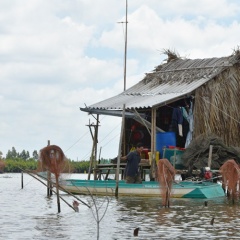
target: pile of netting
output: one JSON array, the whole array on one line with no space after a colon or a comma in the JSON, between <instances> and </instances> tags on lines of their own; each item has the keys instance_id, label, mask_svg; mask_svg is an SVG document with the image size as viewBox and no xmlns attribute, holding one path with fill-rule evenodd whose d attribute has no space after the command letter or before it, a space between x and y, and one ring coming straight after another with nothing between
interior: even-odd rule
<instances>
[{"instance_id":1,"label":"pile of netting","mask_svg":"<svg viewBox=\"0 0 240 240\"><path fill-rule=\"evenodd\" d=\"M61 148L55 145L50 145L40 150L39 159L39 164L38 169L41 169L41 171L45 171L47 170L54 174L55 174L56 178L58 178L60 174L61 173L66 169L68 162L67 162L64 154Z\"/></svg>"},{"instance_id":2,"label":"pile of netting","mask_svg":"<svg viewBox=\"0 0 240 240\"><path fill-rule=\"evenodd\" d=\"M222 185L224 189L227 196L232 199L235 199L239 197L239 191L240 173L240 169L238 164L233 159L229 159L231 160L227 160L222 166L221 165L220 172L222 176Z\"/></svg>"},{"instance_id":3,"label":"pile of netting","mask_svg":"<svg viewBox=\"0 0 240 240\"><path fill-rule=\"evenodd\" d=\"M160 185L160 189L162 200L162 205L166 207L169 207L170 205L170 200L172 185L175 179L175 169L168 160L169 159L162 159L158 161L157 169L158 167L158 180Z\"/></svg>"},{"instance_id":4,"label":"pile of netting","mask_svg":"<svg viewBox=\"0 0 240 240\"><path fill-rule=\"evenodd\" d=\"M186 149L183 154L181 160L182 158L183 165L188 169L189 173L191 173L193 169L200 169L206 166L208 166L209 150L211 144L213 147L212 152L211 169L219 169L224 163L226 161L229 159L235 159L236 162L240 163L240 148L236 147L229 147L224 144L222 139L213 134L210 134L206 135L201 135L192 141Z\"/></svg>"}]
</instances>

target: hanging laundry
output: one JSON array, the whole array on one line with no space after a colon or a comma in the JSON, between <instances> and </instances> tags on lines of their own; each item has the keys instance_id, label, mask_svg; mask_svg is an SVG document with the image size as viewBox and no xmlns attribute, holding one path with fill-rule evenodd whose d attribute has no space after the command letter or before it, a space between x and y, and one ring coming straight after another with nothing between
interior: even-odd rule
<instances>
[{"instance_id":1,"label":"hanging laundry","mask_svg":"<svg viewBox=\"0 0 240 240\"><path fill-rule=\"evenodd\" d=\"M194 124L193 119L193 104L191 100L190 105L189 112L187 118L187 119L189 123L189 130L187 134L185 146L185 148L189 145L192 139L193 133Z\"/></svg>"},{"instance_id":2,"label":"hanging laundry","mask_svg":"<svg viewBox=\"0 0 240 240\"><path fill-rule=\"evenodd\" d=\"M172 117L172 121L170 127L170 131L174 131L175 132L179 135L182 135L182 131L183 115L180 107L176 108L173 108Z\"/></svg>"},{"instance_id":3,"label":"hanging laundry","mask_svg":"<svg viewBox=\"0 0 240 240\"><path fill-rule=\"evenodd\" d=\"M186 137L189 130L189 124L186 118L187 112L185 108L181 107L176 107L178 108L173 108L171 125L170 126L169 131L172 131L176 133L176 142L178 147L180 147L184 148L185 146Z\"/></svg>"}]
</instances>

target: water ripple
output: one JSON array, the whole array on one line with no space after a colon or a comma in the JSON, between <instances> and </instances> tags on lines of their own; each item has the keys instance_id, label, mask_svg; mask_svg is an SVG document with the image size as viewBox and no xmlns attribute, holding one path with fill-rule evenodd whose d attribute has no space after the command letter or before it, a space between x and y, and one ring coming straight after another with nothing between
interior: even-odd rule
<instances>
[{"instance_id":1,"label":"water ripple","mask_svg":"<svg viewBox=\"0 0 240 240\"><path fill-rule=\"evenodd\" d=\"M239 202L234 205L223 198L208 200L208 206L203 205L205 200L201 199L171 199L171 208L161 208L161 199L155 198L137 198L121 197L117 199L113 197L110 201L106 214L100 223L100 238L105 240L140 239L144 240L149 239L240 239L240 219ZM46 191L45 186L28 176L24 176L24 188L21 189L21 174L6 174L4 177L0 176L0 190L1 196L0 200L1 212L0 224L4 231L0 231L0 239L19 240L17 239L30 240L60 239L69 240L81 239L83 240L96 239L97 233L97 225L94 216L94 211L81 204L79 213L75 212L64 203L61 203L61 213L57 214L57 200L55 194L51 198L46 197ZM105 208L103 197L97 198L98 206L103 206L99 211L100 217ZM62 197L70 204L74 198L63 193ZM133 229L140 227L138 238L133 238ZM79 196L84 201L92 204L92 200L87 196ZM210 222L214 218L213 226Z\"/></svg>"}]
</instances>

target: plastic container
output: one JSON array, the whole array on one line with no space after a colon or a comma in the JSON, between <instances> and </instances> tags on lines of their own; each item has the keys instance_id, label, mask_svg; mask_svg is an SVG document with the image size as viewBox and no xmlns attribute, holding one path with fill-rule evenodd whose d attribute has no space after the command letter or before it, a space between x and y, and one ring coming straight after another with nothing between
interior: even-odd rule
<instances>
[{"instance_id":1,"label":"plastic container","mask_svg":"<svg viewBox=\"0 0 240 240\"><path fill-rule=\"evenodd\" d=\"M156 163L157 165L159 158L160 160L160 153L157 151L155 155L156 155L155 158ZM152 153L150 152L148 152L149 158L149 163L151 166L152 158Z\"/></svg>"},{"instance_id":2,"label":"plastic container","mask_svg":"<svg viewBox=\"0 0 240 240\"><path fill-rule=\"evenodd\" d=\"M148 148L144 148L141 154L141 156L145 156L141 158L145 159L148 159L149 157L148 152L149 154L149 149Z\"/></svg>"},{"instance_id":3,"label":"plastic container","mask_svg":"<svg viewBox=\"0 0 240 240\"><path fill-rule=\"evenodd\" d=\"M176 136L175 132L160 132L156 134L156 150L159 151L161 156L163 155L163 148L168 147L168 146L175 147L176 145Z\"/></svg>"},{"instance_id":4,"label":"plastic container","mask_svg":"<svg viewBox=\"0 0 240 240\"><path fill-rule=\"evenodd\" d=\"M169 160L171 164L176 168L174 169L180 169L178 170L184 169L184 165L183 164L182 157L181 159L183 152L184 154L184 150L174 149L165 148L163 154L163 158L165 158Z\"/></svg>"}]
</instances>

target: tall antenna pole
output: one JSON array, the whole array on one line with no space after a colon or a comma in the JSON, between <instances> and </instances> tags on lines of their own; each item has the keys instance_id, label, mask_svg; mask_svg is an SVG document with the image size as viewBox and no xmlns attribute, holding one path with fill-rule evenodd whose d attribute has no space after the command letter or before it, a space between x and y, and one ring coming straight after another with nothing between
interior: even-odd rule
<instances>
[{"instance_id":1,"label":"tall antenna pole","mask_svg":"<svg viewBox=\"0 0 240 240\"><path fill-rule=\"evenodd\" d=\"M128 9L128 1L126 0L126 13L125 28L125 45L124 60L124 92L126 89L126 70L127 54L127 27L128 21L127 17Z\"/></svg>"},{"instance_id":2,"label":"tall antenna pole","mask_svg":"<svg viewBox=\"0 0 240 240\"><path fill-rule=\"evenodd\" d=\"M115 196L118 197L119 181L119 175L120 165L121 153L123 138L124 133L125 119L125 102L123 105L122 116L122 120L121 131L119 145L118 156L117 163L116 180ZM126 12L125 29L125 46L124 63L124 92L126 89L126 69L127 51L127 7L128 5L127 0L126 1Z\"/></svg>"}]
</instances>

